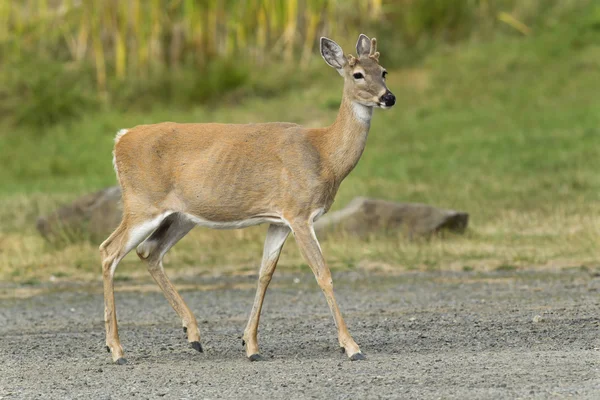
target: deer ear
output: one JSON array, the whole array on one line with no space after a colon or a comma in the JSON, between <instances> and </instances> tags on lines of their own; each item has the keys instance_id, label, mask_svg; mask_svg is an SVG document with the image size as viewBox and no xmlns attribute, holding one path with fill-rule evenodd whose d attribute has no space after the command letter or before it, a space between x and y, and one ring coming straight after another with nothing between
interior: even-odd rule
<instances>
[{"instance_id":1,"label":"deer ear","mask_svg":"<svg viewBox=\"0 0 600 400\"><path fill-rule=\"evenodd\" d=\"M337 43L332 40L325 37L321 37L320 42L320 46L321 54L326 63L331 66L339 70L345 66L347 62L342 49Z\"/></svg>"},{"instance_id":2,"label":"deer ear","mask_svg":"<svg viewBox=\"0 0 600 400\"><path fill-rule=\"evenodd\" d=\"M369 55L371 47L371 42L369 38L365 35L364 34L360 34L357 42L356 47L358 57L365 57Z\"/></svg>"}]
</instances>

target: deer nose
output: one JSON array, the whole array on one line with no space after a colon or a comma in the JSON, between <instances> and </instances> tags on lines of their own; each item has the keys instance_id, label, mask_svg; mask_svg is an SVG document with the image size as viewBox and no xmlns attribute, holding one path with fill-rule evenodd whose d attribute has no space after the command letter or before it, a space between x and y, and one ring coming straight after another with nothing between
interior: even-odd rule
<instances>
[{"instance_id":1,"label":"deer nose","mask_svg":"<svg viewBox=\"0 0 600 400\"><path fill-rule=\"evenodd\" d=\"M380 99L381 103L383 103L386 107L390 107L394 105L396 101L396 99L394 95L388 90Z\"/></svg>"}]
</instances>

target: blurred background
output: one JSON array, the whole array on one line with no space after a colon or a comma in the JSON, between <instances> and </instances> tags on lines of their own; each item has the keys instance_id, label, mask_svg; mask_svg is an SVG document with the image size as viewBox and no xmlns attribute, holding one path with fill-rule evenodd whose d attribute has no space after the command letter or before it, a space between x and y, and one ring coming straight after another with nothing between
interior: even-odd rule
<instances>
[{"instance_id":1,"label":"blurred background","mask_svg":"<svg viewBox=\"0 0 600 400\"><path fill-rule=\"evenodd\" d=\"M468 212L472 218L466 234L407 241L402 235L371 236L366 240L342 236L326 240L323 247L332 268L387 271L442 269L469 271L530 268L589 268L600 263L600 3L594 0L102 0L2 0L0 8L0 280L33 285L50 281L100 279L99 240L82 234L50 243L36 232L36 218L80 196L116 184L111 162L114 135L119 129L163 121L244 123L281 120L322 127L333 122L341 99L342 79L318 56L318 37L327 36L341 44L346 53L353 53L359 32L378 39L381 64L389 70L388 85L398 98L397 106L386 112L376 109L366 151L358 166L342 186L333 209L339 209L356 196L371 196L395 201L419 202ZM239 231L195 230L169 253L166 263L171 275L255 271L259 263L266 226ZM125 280L148 275L135 256L129 255L116 277ZM279 268L306 268L294 245L287 244Z\"/></svg>"}]
</instances>

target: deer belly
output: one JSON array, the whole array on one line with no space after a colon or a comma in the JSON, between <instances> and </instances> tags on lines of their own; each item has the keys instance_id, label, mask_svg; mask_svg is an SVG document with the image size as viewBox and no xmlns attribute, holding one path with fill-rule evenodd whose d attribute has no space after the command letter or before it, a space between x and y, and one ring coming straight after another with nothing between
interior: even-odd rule
<instances>
[{"instance_id":1,"label":"deer belly","mask_svg":"<svg viewBox=\"0 0 600 400\"><path fill-rule=\"evenodd\" d=\"M184 214L188 219L197 225L207 227L214 229L239 229L261 224L266 223L280 225L287 225L287 222L283 219L277 216L254 216L243 220L225 221L214 221L190 214Z\"/></svg>"}]
</instances>

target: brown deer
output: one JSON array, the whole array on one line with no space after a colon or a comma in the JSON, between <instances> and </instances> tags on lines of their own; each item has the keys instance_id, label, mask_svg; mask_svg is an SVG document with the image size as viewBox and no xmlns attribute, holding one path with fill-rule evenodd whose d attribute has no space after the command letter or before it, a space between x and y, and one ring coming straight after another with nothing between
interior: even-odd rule
<instances>
[{"instance_id":1,"label":"brown deer","mask_svg":"<svg viewBox=\"0 0 600 400\"><path fill-rule=\"evenodd\" d=\"M324 260L312 223L330 209L340 184L356 165L364 150L374 107L389 108L395 104L395 97L386 87L386 70L379 65L379 54L376 50L376 40L361 34L356 45L357 56L345 56L338 43L323 37L320 41L321 56L344 78L343 98L337 118L331 126L320 128L307 128L291 123L222 124L212 123L181 124L168 122L141 126L119 132L115 140L113 161L123 198L123 216L121 224L100 247L103 271L105 307L106 346L116 364L126 364L118 333L113 284L114 273L121 259L137 245L137 256L147 261L149 272L181 319L191 347L202 352L196 318L164 272L162 260L166 252L197 225L220 229L242 228L269 222L255 299L243 337L247 357L252 361L260 360L257 332L263 300L286 238L292 232L303 256L313 272L333 315L337 329L339 344L352 361L365 358L349 332L334 297L331 273Z\"/></svg>"}]
</instances>

